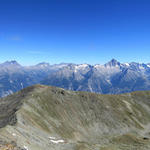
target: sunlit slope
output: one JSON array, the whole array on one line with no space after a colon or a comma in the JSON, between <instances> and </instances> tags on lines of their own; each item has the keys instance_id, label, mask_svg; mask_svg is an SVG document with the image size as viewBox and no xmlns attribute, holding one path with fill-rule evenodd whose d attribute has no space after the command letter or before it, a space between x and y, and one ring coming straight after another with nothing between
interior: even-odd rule
<instances>
[{"instance_id":1,"label":"sunlit slope","mask_svg":"<svg viewBox=\"0 0 150 150\"><path fill-rule=\"evenodd\" d=\"M0 126L2 127L0 130L0 139L9 143L13 141L20 147L30 150L42 150L46 149L51 150L55 149L58 150L121 150L135 149L144 150L149 150L150 148L149 140L150 134L150 91L141 92L137 92L119 95L101 95L92 93L67 91L59 88L39 85L35 85L5 98L1 99L0 106Z\"/></svg>"}]
</instances>

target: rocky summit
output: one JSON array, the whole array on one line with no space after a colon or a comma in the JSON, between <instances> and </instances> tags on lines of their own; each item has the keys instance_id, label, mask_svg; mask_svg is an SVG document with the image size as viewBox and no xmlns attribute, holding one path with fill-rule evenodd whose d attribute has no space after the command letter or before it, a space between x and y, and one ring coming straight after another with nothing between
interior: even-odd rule
<instances>
[{"instance_id":1,"label":"rocky summit","mask_svg":"<svg viewBox=\"0 0 150 150\"><path fill-rule=\"evenodd\" d=\"M23 89L16 93L0 99L0 149L3 150L77 150L150 150L150 91L136 92L118 95L104 95L85 92L77 92L65 90L61 88L52 87L41 85L36 85Z\"/></svg>"}]
</instances>

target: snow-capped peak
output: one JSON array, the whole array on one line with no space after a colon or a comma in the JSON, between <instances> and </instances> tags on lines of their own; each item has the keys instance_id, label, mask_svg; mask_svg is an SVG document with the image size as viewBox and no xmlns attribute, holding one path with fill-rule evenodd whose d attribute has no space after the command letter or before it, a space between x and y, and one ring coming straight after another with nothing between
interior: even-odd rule
<instances>
[{"instance_id":1,"label":"snow-capped peak","mask_svg":"<svg viewBox=\"0 0 150 150\"><path fill-rule=\"evenodd\" d=\"M130 64L128 63L123 63L127 66L130 66Z\"/></svg>"},{"instance_id":2,"label":"snow-capped peak","mask_svg":"<svg viewBox=\"0 0 150 150\"><path fill-rule=\"evenodd\" d=\"M13 60L11 61L7 61L2 64L4 65L19 65L17 61Z\"/></svg>"},{"instance_id":3,"label":"snow-capped peak","mask_svg":"<svg viewBox=\"0 0 150 150\"><path fill-rule=\"evenodd\" d=\"M93 68L98 68L96 69L103 67L103 65L97 64L93 66L95 67Z\"/></svg>"},{"instance_id":4,"label":"snow-capped peak","mask_svg":"<svg viewBox=\"0 0 150 150\"><path fill-rule=\"evenodd\" d=\"M38 64L35 66L46 67L50 66L50 64L48 63L43 62Z\"/></svg>"},{"instance_id":5,"label":"snow-capped peak","mask_svg":"<svg viewBox=\"0 0 150 150\"><path fill-rule=\"evenodd\" d=\"M88 64L79 64L81 65L76 65L75 68L75 72L79 71L77 70L82 70L89 66Z\"/></svg>"}]
</instances>

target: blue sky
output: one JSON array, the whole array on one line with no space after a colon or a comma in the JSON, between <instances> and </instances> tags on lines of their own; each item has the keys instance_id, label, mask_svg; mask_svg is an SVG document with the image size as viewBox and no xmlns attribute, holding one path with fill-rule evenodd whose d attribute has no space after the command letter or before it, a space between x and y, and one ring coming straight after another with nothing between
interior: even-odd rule
<instances>
[{"instance_id":1,"label":"blue sky","mask_svg":"<svg viewBox=\"0 0 150 150\"><path fill-rule=\"evenodd\" d=\"M51 64L64 62L97 64L98 63L102 64L114 58L122 62L130 62L132 61L150 63L150 0L12 0L0 0L0 54L1 52L0 62L3 62L7 60L15 60L24 65L34 64L45 61Z\"/></svg>"}]
</instances>

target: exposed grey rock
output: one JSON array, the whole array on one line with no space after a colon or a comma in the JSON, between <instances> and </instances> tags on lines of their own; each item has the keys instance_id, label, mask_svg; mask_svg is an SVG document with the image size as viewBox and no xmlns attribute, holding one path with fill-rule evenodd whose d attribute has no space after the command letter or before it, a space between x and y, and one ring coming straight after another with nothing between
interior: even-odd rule
<instances>
[{"instance_id":1,"label":"exposed grey rock","mask_svg":"<svg viewBox=\"0 0 150 150\"><path fill-rule=\"evenodd\" d=\"M31 85L39 83L43 84L48 85L56 86L71 90L80 91L87 91L106 94L116 94L130 92L140 90L150 90L150 64L137 63L133 62L129 63L121 63L114 59L103 65L98 64L94 65L84 64L80 64L64 63L52 65L48 63L43 62L38 64L34 66L22 66L15 61L8 61L4 63L0 64L0 97L4 97Z\"/></svg>"},{"instance_id":2,"label":"exposed grey rock","mask_svg":"<svg viewBox=\"0 0 150 150\"><path fill-rule=\"evenodd\" d=\"M86 92L82 92L68 91L61 88L51 87L40 85L34 85L34 86L26 88L16 93L2 99L0 99L0 122L2 122L10 116L10 113L15 115L17 119L16 124L10 124L9 120L0 130L0 148L10 150L66 150L121 150L149 150L150 148L150 97L150 91L136 92L118 95L103 95Z\"/></svg>"}]
</instances>

